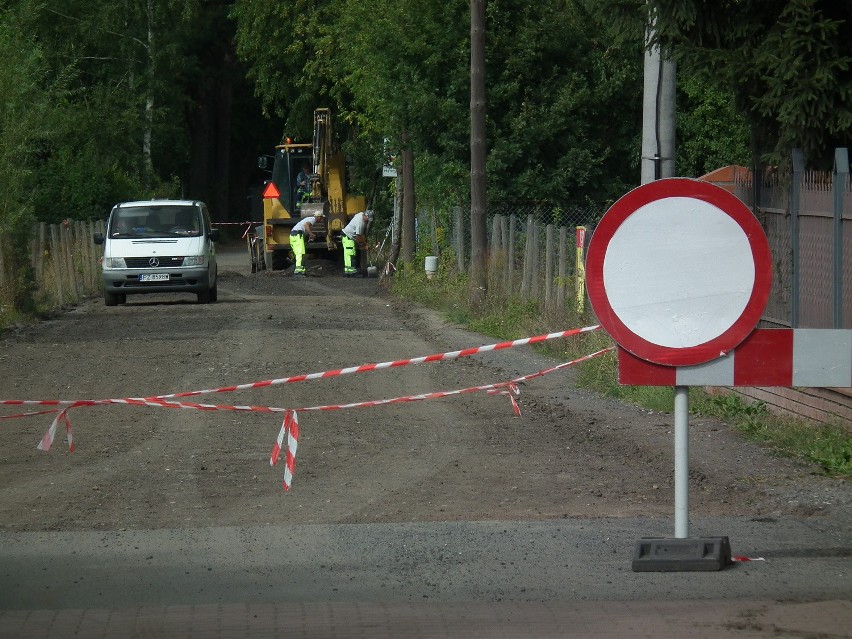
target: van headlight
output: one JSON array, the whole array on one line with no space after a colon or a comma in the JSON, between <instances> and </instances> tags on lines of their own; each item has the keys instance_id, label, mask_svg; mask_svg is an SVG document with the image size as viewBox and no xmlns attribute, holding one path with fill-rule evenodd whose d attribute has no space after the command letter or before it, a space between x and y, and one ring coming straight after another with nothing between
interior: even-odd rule
<instances>
[{"instance_id":1,"label":"van headlight","mask_svg":"<svg viewBox=\"0 0 852 639\"><path fill-rule=\"evenodd\" d=\"M184 257L183 264L185 266L207 266L207 256L203 254L202 255L186 256Z\"/></svg>"},{"instance_id":2,"label":"van headlight","mask_svg":"<svg viewBox=\"0 0 852 639\"><path fill-rule=\"evenodd\" d=\"M109 269L121 269L126 268L126 264L124 258L120 257L105 257L103 260L103 267Z\"/></svg>"}]
</instances>

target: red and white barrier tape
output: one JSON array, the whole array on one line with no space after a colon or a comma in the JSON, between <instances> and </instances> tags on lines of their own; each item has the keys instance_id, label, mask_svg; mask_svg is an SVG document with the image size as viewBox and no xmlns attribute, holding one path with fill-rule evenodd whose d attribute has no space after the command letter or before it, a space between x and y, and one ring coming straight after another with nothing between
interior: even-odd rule
<instances>
[{"instance_id":1,"label":"red and white barrier tape","mask_svg":"<svg viewBox=\"0 0 852 639\"><path fill-rule=\"evenodd\" d=\"M259 225L264 222L242 221L244 222L211 222L212 226L218 226L235 225L239 226L246 225Z\"/></svg>"},{"instance_id":2,"label":"red and white barrier tape","mask_svg":"<svg viewBox=\"0 0 852 639\"><path fill-rule=\"evenodd\" d=\"M287 422L287 447L285 459L285 470L283 484L285 491L288 491L291 486L295 469L295 458L298 442L299 430L297 413L293 411L285 415L285 422ZM288 414L290 417L289 421L287 418Z\"/></svg>"},{"instance_id":3,"label":"red and white barrier tape","mask_svg":"<svg viewBox=\"0 0 852 639\"><path fill-rule=\"evenodd\" d=\"M292 409L300 412L342 410L356 408L371 407L441 398L484 391L490 394L518 394L517 384L584 362L614 350L614 347L610 347L557 366L511 380L490 384L449 391L440 391L410 396L379 400L374 400L345 404L325 405Z\"/></svg>"},{"instance_id":4,"label":"red and white barrier tape","mask_svg":"<svg viewBox=\"0 0 852 639\"><path fill-rule=\"evenodd\" d=\"M60 422L64 420L70 453L76 449L68 413L69 408L115 404L214 411L219 410L259 412L285 412L282 426L270 457L270 465L276 465L286 438L284 489L288 491L292 483L299 432L298 412L339 410L361 407L369 407L439 398L484 391L490 394L508 395L515 415L522 415L516 399L519 395L518 384L574 365L612 351L612 347L600 350L589 355L528 375L508 381L456 390L427 393L411 396L334 405L326 405L291 409L261 406L212 405L189 402L167 401L171 398L264 387L277 384L294 382L395 367L430 361L441 361L526 344L537 343L549 339L597 330L600 326L593 326L479 347L413 359L365 365L332 371L204 391L198 391L153 397L91 400L0 400L0 405L35 405L64 407L51 410L27 412L0 418L9 419L58 412L51 425L36 447L46 452L51 448Z\"/></svg>"},{"instance_id":5,"label":"red and white barrier tape","mask_svg":"<svg viewBox=\"0 0 852 639\"><path fill-rule=\"evenodd\" d=\"M273 466L277 464L280 454L283 445L286 439L287 447L285 455L285 471L283 485L285 491L289 491L292 484L292 480L295 469L295 457L298 444L298 438L299 434L298 425L298 415L296 411L290 410L286 411L278 437L273 447L270 458L270 465Z\"/></svg>"},{"instance_id":6,"label":"red and white barrier tape","mask_svg":"<svg viewBox=\"0 0 852 639\"><path fill-rule=\"evenodd\" d=\"M516 399L520 395L518 384L580 363L610 352L614 348L607 348L577 359L528 375L507 381L455 390L435 392L403 397L343 404L314 406L295 409L263 406L239 405L217 405L172 401L154 398L132 398L89 400L4 400L0 403L8 405L64 405L37 446L40 450L49 451L53 443L58 425L64 419L70 452L74 452L75 446L67 412L70 408L109 405L126 405L210 411L232 411L272 413L284 412L285 416L279 436L270 458L270 465L276 465L286 435L288 446L288 467L289 479L284 483L288 490L294 469L296 447L298 440L298 412L342 410L353 408L371 407L428 400L485 391L489 394L508 395L515 415L522 415ZM56 411L43 411L39 413L25 413L4 417L8 418L32 416Z\"/></svg>"},{"instance_id":7,"label":"red and white barrier tape","mask_svg":"<svg viewBox=\"0 0 852 639\"><path fill-rule=\"evenodd\" d=\"M744 562L761 561L765 561L764 557L759 557L753 558L742 556L732 556L732 562Z\"/></svg>"},{"instance_id":8,"label":"red and white barrier tape","mask_svg":"<svg viewBox=\"0 0 852 639\"><path fill-rule=\"evenodd\" d=\"M601 329L600 324L586 327L482 346L421 357L378 363L372 363L340 369L262 381L212 389L191 391L180 393L157 395L157 399L168 399L218 393L231 392L333 377L349 374L366 372L429 362L446 361L519 346L537 344L545 341L563 337L569 337Z\"/></svg>"},{"instance_id":9,"label":"red and white barrier tape","mask_svg":"<svg viewBox=\"0 0 852 639\"><path fill-rule=\"evenodd\" d=\"M288 445L284 484L285 491L291 487L295 465L295 455L299 434L297 412L340 410L354 408L372 407L399 403L421 401L477 392L485 391L489 394L504 394L509 396L513 410L518 417L522 415L516 399L520 393L518 384L589 360L614 350L613 346L568 362L528 375L508 381L456 390L429 393L411 396L338 405L326 405L293 409L286 414L270 458L270 465L276 465L286 435ZM294 416L288 423L288 415L291 411Z\"/></svg>"},{"instance_id":10,"label":"red and white barrier tape","mask_svg":"<svg viewBox=\"0 0 852 639\"><path fill-rule=\"evenodd\" d=\"M69 452L74 452L75 448L72 431L66 408L60 411L51 424L48 430L42 438L37 446L38 449L45 451L49 450L54 440L56 431L60 421L64 421L66 429L66 435L69 448Z\"/></svg>"}]
</instances>

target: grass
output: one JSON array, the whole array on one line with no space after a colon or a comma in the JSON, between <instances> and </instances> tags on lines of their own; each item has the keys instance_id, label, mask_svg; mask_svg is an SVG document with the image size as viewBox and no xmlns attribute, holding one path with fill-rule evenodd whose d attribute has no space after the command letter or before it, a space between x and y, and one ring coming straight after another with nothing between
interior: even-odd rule
<instances>
[{"instance_id":1,"label":"grass","mask_svg":"<svg viewBox=\"0 0 852 639\"><path fill-rule=\"evenodd\" d=\"M37 317L23 313L14 309L10 303L6 303L0 300L0 332L13 326L25 324L30 324L36 321Z\"/></svg>"},{"instance_id":2,"label":"grass","mask_svg":"<svg viewBox=\"0 0 852 639\"><path fill-rule=\"evenodd\" d=\"M491 287L485 302L473 307L468 300L468 282L465 276L454 273L454 257L442 255L437 278L430 280L415 269L400 269L390 284L393 294L443 312L449 321L463 325L471 330L502 340L517 339L555 331L594 325L597 321L589 310L581 314L568 308L560 312L541 313L537 303L493 292L497 287ZM712 395L699 387L691 387L689 396L690 412L696 415L715 417L729 424L746 439L764 444L777 454L803 459L816 465L829 477L852 477L852 437L848 429L839 423L822 425L772 414L763 403L750 403L735 394ZM668 387L620 386L617 381L617 356L609 353L577 366L576 386L659 412L673 412L674 388ZM613 345L611 338L601 330L570 338L548 341L534 348L558 361L569 361Z\"/></svg>"},{"instance_id":3,"label":"grass","mask_svg":"<svg viewBox=\"0 0 852 639\"><path fill-rule=\"evenodd\" d=\"M852 476L852 438L842 424L816 424L799 419L786 418L771 414L762 402L749 403L736 395L711 395L701 390L691 402L693 413L717 417L733 425L742 435L751 440L767 444L782 454L803 458L821 467L828 476Z\"/></svg>"}]
</instances>

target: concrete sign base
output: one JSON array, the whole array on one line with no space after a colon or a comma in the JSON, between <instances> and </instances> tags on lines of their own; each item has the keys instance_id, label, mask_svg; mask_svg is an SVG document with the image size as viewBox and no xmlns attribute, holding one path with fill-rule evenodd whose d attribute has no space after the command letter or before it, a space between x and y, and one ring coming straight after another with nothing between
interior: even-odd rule
<instances>
[{"instance_id":1,"label":"concrete sign base","mask_svg":"<svg viewBox=\"0 0 852 639\"><path fill-rule=\"evenodd\" d=\"M732 563L730 545L728 537L715 537L711 538L643 538L636 544L632 566L633 572L717 571L721 570Z\"/></svg>"}]
</instances>

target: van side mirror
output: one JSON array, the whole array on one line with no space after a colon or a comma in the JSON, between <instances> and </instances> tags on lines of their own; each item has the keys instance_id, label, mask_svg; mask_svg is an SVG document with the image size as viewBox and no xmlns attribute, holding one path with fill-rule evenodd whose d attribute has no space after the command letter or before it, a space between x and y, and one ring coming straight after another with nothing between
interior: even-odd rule
<instances>
[{"instance_id":1,"label":"van side mirror","mask_svg":"<svg viewBox=\"0 0 852 639\"><path fill-rule=\"evenodd\" d=\"M209 234L211 241L215 242L219 241L220 237L220 229L211 229L210 233Z\"/></svg>"},{"instance_id":2,"label":"van side mirror","mask_svg":"<svg viewBox=\"0 0 852 639\"><path fill-rule=\"evenodd\" d=\"M100 245L104 244L105 240L105 236L101 233L94 233L93 236L93 240L96 245Z\"/></svg>"}]
</instances>

